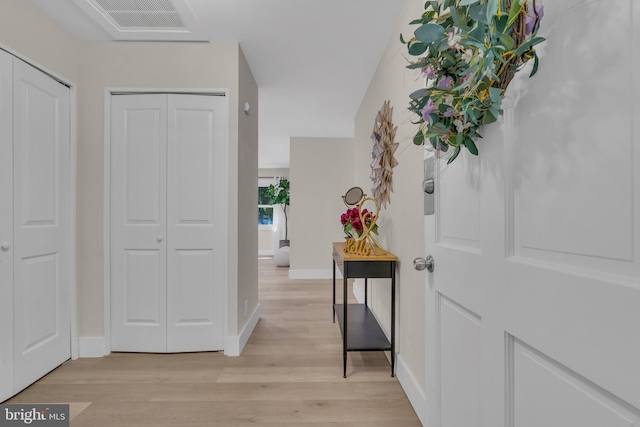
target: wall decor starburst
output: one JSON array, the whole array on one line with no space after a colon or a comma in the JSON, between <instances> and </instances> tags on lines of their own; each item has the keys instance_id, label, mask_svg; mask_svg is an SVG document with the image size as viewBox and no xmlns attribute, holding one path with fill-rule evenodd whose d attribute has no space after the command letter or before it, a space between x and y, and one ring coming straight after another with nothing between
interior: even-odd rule
<instances>
[{"instance_id":1,"label":"wall decor starburst","mask_svg":"<svg viewBox=\"0 0 640 427\"><path fill-rule=\"evenodd\" d=\"M389 106L391 101L387 100L383 104L382 108L378 112L375 121L371 139L373 143L371 170L370 178L373 182L372 192L373 196L381 206L386 207L386 203L390 203L390 193L393 192L393 185L392 181L393 173L393 168L399 164L394 156L399 144L395 142L395 135L398 128L393 126L392 119L393 108Z\"/></svg>"}]
</instances>

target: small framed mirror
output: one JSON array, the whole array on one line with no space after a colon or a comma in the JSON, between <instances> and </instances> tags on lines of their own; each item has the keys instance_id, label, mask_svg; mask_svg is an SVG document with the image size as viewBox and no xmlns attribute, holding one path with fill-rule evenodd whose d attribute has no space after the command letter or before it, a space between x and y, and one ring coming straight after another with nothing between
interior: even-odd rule
<instances>
[{"instance_id":1,"label":"small framed mirror","mask_svg":"<svg viewBox=\"0 0 640 427\"><path fill-rule=\"evenodd\" d=\"M348 190L344 196L342 196L344 203L349 207L354 206L361 202L365 196L365 195L360 187L353 187Z\"/></svg>"}]
</instances>

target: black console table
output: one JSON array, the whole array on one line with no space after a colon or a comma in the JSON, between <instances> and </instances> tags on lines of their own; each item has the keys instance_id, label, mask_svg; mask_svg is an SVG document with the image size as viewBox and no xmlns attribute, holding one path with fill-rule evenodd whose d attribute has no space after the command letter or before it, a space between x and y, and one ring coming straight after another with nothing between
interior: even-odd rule
<instances>
[{"instance_id":1,"label":"black console table","mask_svg":"<svg viewBox=\"0 0 640 427\"><path fill-rule=\"evenodd\" d=\"M333 242L333 318L334 324L337 315L343 339L343 356L344 378L346 378L347 356L347 351L391 351L391 376L395 376L395 276L397 257L389 253L379 256L363 256L345 253L343 242ZM387 338L367 304L368 285L367 278L391 278L391 340ZM347 304L347 282L349 278L365 278L365 304ZM336 265L343 275L343 304L336 304Z\"/></svg>"}]
</instances>

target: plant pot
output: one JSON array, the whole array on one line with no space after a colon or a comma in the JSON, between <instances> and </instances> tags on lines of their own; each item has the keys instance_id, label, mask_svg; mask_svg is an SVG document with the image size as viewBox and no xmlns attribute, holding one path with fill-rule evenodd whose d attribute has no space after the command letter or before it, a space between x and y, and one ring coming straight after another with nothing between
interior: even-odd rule
<instances>
[{"instance_id":1,"label":"plant pot","mask_svg":"<svg viewBox=\"0 0 640 427\"><path fill-rule=\"evenodd\" d=\"M279 248L281 248L287 246L287 247L290 246L290 240L279 240Z\"/></svg>"}]
</instances>

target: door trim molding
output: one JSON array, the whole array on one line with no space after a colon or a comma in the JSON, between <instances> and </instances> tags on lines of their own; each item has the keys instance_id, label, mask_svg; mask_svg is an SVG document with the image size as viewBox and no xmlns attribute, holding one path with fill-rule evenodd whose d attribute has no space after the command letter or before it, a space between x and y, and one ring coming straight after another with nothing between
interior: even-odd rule
<instances>
[{"instance_id":1,"label":"door trim molding","mask_svg":"<svg viewBox=\"0 0 640 427\"><path fill-rule=\"evenodd\" d=\"M103 195L103 260L104 318L104 355L111 354L111 277L110 273L111 267L110 251L111 247L111 230L110 223L111 201L110 197L111 161L110 155L111 149L111 102L113 96L124 95L163 94L182 94L216 96L224 96L227 101L226 105L227 115L225 134L225 143L223 150L226 160L223 164L228 165L229 149L229 89L209 88L178 89L164 88L128 88L106 87L104 93L104 152ZM226 268L224 272L223 307L225 346L229 343L228 322L228 261L225 251L223 255ZM224 187L223 198L227 206L229 198L228 191L228 166L222 172L227 179L227 183ZM225 242L225 247L228 247L228 228L224 227L222 234ZM220 219L223 224L228 224L228 211L225 211L224 217Z\"/></svg>"},{"instance_id":2,"label":"door trim molding","mask_svg":"<svg viewBox=\"0 0 640 427\"><path fill-rule=\"evenodd\" d=\"M69 195L69 287L69 295L68 299L69 305L71 359L75 360L79 357L78 314L76 257L77 249L77 214L77 148L77 84L68 78L64 77L24 55L0 43L0 49L21 60L69 88Z\"/></svg>"}]
</instances>

